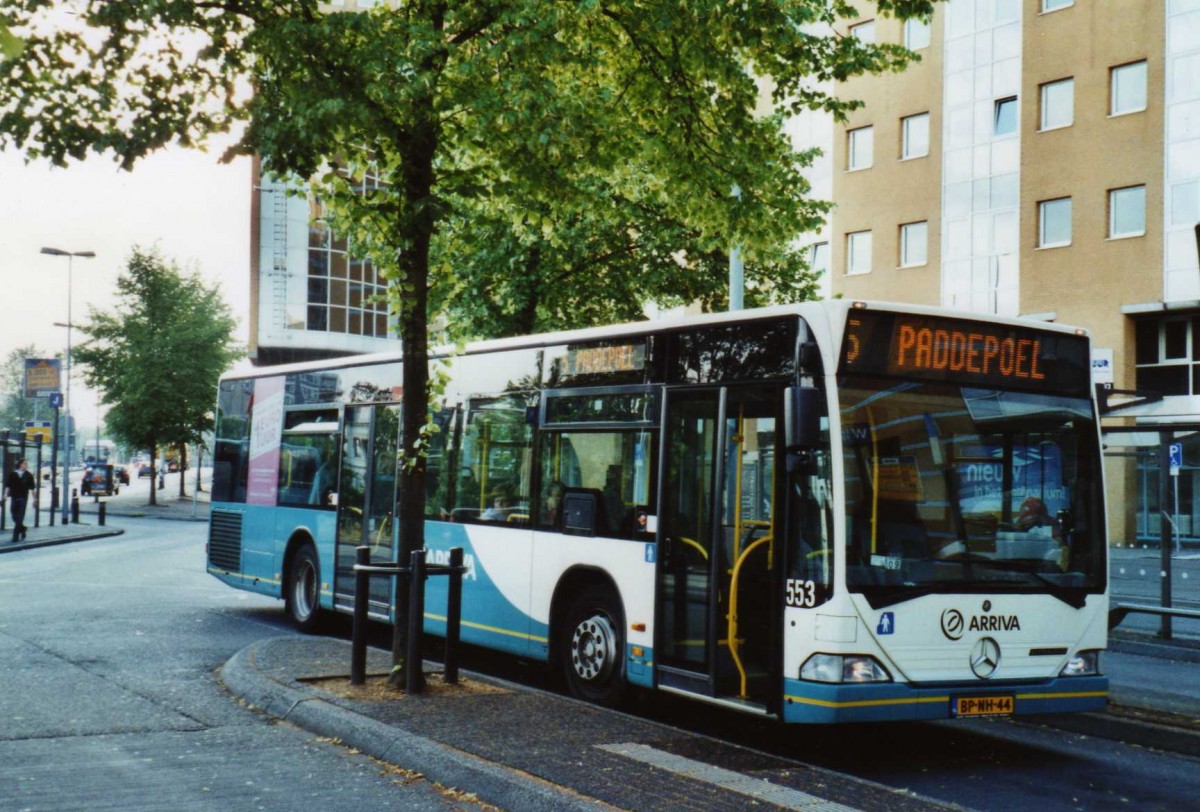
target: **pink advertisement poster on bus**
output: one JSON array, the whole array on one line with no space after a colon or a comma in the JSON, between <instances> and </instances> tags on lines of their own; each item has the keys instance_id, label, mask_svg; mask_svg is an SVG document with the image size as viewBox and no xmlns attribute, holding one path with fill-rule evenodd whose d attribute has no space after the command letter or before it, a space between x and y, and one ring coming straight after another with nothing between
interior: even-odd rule
<instances>
[{"instance_id":1,"label":"pink advertisement poster on bus","mask_svg":"<svg viewBox=\"0 0 1200 812\"><path fill-rule=\"evenodd\" d=\"M275 505L277 500L281 434L283 423L285 378L280 376L256 379L253 398L248 478L247 504Z\"/></svg>"}]
</instances>

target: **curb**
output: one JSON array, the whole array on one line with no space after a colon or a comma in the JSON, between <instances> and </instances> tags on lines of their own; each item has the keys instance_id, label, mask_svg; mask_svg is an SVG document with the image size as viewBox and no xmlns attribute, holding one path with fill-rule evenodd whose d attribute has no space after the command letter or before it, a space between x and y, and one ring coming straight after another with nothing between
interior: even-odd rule
<instances>
[{"instance_id":1,"label":"curb","mask_svg":"<svg viewBox=\"0 0 1200 812\"><path fill-rule=\"evenodd\" d=\"M1200 758L1200 731L1192 731L1171 723L1171 716L1112 703L1109 713L1086 713L1074 715L1063 715L1041 720L1040 724L1064 731L1132 744L1149 749ZM1032 717L1026 724L1039 724Z\"/></svg>"},{"instance_id":2,"label":"curb","mask_svg":"<svg viewBox=\"0 0 1200 812\"><path fill-rule=\"evenodd\" d=\"M229 691L254 706L317 735L333 738L370 756L422 774L430 780L444 786L465 789L483 801L504 808L530 810L576 810L587 812L612 809L607 805L507 767L360 715L299 689L265 676L255 665L259 648L270 644L270 640L249 645L237 653L220 669L219 676Z\"/></svg>"},{"instance_id":3,"label":"curb","mask_svg":"<svg viewBox=\"0 0 1200 812\"><path fill-rule=\"evenodd\" d=\"M89 540L119 536L125 533L125 529L114 529L109 531L99 532L76 536L72 536L13 544L6 544L0 543L0 554L11 553L31 549L54 546Z\"/></svg>"}]
</instances>

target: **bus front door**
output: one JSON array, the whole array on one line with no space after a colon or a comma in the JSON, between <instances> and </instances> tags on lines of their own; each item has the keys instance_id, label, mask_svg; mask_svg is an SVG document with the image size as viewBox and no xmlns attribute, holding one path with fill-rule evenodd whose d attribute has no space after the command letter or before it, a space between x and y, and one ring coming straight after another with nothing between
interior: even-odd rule
<instances>
[{"instance_id":1,"label":"bus front door","mask_svg":"<svg viewBox=\"0 0 1200 812\"><path fill-rule=\"evenodd\" d=\"M394 561L396 464L400 421L400 406L396 404L347 406L345 411L340 454L337 521L335 600L337 606L352 609L355 595L354 567L357 546L370 547L372 562ZM390 578L371 578L369 611L374 615L388 617L391 590Z\"/></svg>"},{"instance_id":2,"label":"bus front door","mask_svg":"<svg viewBox=\"0 0 1200 812\"><path fill-rule=\"evenodd\" d=\"M776 459L782 388L748 387L668 392L660 535L656 662L659 685L689 692L771 707L777 680L781 609L777 604L780 574L779 547L775 544Z\"/></svg>"}]
</instances>

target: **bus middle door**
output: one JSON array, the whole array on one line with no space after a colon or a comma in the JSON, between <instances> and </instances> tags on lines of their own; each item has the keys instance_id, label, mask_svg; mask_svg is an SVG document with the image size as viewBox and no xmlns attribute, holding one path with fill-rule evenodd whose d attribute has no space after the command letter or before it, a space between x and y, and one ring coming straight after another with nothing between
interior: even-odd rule
<instances>
[{"instance_id":1,"label":"bus middle door","mask_svg":"<svg viewBox=\"0 0 1200 812\"><path fill-rule=\"evenodd\" d=\"M354 563L357 547L363 545L370 547L372 562L394 561L395 524L394 519L397 460L401 407L396 403L346 406L344 417L340 458L337 521L335 602L338 607L352 609L355 595ZM369 613L388 618L392 586L391 578L371 578Z\"/></svg>"},{"instance_id":2,"label":"bus middle door","mask_svg":"<svg viewBox=\"0 0 1200 812\"><path fill-rule=\"evenodd\" d=\"M668 390L660 527L661 548L657 600L657 655L659 685L693 693L769 706L777 680L781 608L775 604L781 567L775 541L776 451L782 388L755 386Z\"/></svg>"}]
</instances>

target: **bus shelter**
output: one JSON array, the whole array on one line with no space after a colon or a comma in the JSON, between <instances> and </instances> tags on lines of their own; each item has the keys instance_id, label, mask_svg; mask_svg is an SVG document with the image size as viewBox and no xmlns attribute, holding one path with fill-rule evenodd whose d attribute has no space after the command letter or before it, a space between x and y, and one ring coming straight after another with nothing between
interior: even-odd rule
<instances>
[{"instance_id":1,"label":"bus shelter","mask_svg":"<svg viewBox=\"0 0 1200 812\"><path fill-rule=\"evenodd\" d=\"M1173 614L1131 613L1121 624L1122 628L1140 631L1154 631L1167 640L1175 636L1200 638L1200 579L1200 397L1147 398L1114 396L1103 391L1100 400L1109 512L1110 562L1110 590L1113 606L1130 605L1179 610Z\"/></svg>"}]
</instances>

